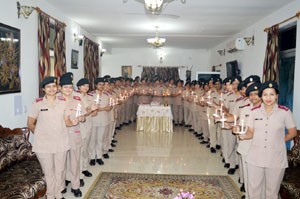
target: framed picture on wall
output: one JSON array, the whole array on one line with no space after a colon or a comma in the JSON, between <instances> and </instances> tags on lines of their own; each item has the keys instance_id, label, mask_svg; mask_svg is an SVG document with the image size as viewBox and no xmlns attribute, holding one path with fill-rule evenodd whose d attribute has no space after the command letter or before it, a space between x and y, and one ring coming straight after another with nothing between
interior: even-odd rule
<instances>
[{"instance_id":1,"label":"framed picture on wall","mask_svg":"<svg viewBox=\"0 0 300 199\"><path fill-rule=\"evenodd\" d=\"M20 66L20 30L16 28L0 23L0 94L10 93L17 92L21 92Z\"/></svg>"},{"instance_id":2,"label":"framed picture on wall","mask_svg":"<svg viewBox=\"0 0 300 199\"><path fill-rule=\"evenodd\" d=\"M71 56L71 68L74 69L78 69L78 61L79 51L72 49Z\"/></svg>"},{"instance_id":3,"label":"framed picture on wall","mask_svg":"<svg viewBox=\"0 0 300 199\"><path fill-rule=\"evenodd\" d=\"M122 76L122 77L127 78L131 78L132 76L132 66L122 66L122 72L121 70Z\"/></svg>"}]
</instances>

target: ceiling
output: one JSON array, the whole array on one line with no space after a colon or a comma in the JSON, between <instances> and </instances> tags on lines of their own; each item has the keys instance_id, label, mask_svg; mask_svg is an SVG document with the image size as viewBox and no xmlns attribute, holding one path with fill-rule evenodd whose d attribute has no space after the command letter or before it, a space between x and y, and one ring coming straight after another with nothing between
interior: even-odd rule
<instances>
[{"instance_id":1,"label":"ceiling","mask_svg":"<svg viewBox=\"0 0 300 199\"><path fill-rule=\"evenodd\" d=\"M153 15L145 10L142 0L47 0L47 2L55 7L90 33L112 48L140 48L147 47L146 38L155 37L155 26L159 26L159 36L166 38L165 47L191 49L208 49L213 47L282 7L294 0L186 0L185 5L179 0L165 0L167 2L159 15Z\"/></svg>"}]
</instances>

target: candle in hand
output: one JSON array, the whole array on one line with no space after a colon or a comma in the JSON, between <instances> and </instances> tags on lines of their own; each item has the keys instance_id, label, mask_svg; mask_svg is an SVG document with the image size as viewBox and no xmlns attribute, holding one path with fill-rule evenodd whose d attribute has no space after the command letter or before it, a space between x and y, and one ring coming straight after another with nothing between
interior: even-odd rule
<instances>
[{"instance_id":1,"label":"candle in hand","mask_svg":"<svg viewBox=\"0 0 300 199\"><path fill-rule=\"evenodd\" d=\"M95 99L96 104L99 104L99 94L97 94L96 101Z\"/></svg>"},{"instance_id":2,"label":"candle in hand","mask_svg":"<svg viewBox=\"0 0 300 199\"><path fill-rule=\"evenodd\" d=\"M237 117L238 116L234 115L234 125L232 126L236 126L236 123Z\"/></svg>"},{"instance_id":3,"label":"candle in hand","mask_svg":"<svg viewBox=\"0 0 300 199\"><path fill-rule=\"evenodd\" d=\"M76 113L75 117L79 117L81 114L81 105L82 104L78 103L76 111Z\"/></svg>"}]
</instances>

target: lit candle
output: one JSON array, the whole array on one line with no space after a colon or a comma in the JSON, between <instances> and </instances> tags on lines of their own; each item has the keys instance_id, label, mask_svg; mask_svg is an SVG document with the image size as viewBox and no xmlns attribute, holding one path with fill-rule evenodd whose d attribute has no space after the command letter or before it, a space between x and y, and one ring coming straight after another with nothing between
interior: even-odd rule
<instances>
[{"instance_id":1,"label":"lit candle","mask_svg":"<svg viewBox=\"0 0 300 199\"><path fill-rule=\"evenodd\" d=\"M113 102L111 101L114 99L110 98L109 105L109 106L113 106Z\"/></svg>"},{"instance_id":2,"label":"lit candle","mask_svg":"<svg viewBox=\"0 0 300 199\"><path fill-rule=\"evenodd\" d=\"M234 126L236 126L236 123L237 117L238 116L234 115Z\"/></svg>"},{"instance_id":3,"label":"lit candle","mask_svg":"<svg viewBox=\"0 0 300 199\"><path fill-rule=\"evenodd\" d=\"M210 121L209 114L207 114L208 121L208 125L210 125Z\"/></svg>"},{"instance_id":4,"label":"lit candle","mask_svg":"<svg viewBox=\"0 0 300 199\"><path fill-rule=\"evenodd\" d=\"M224 117L224 113L222 113L222 120L221 118L222 124L222 128L224 128L224 124L226 119Z\"/></svg>"},{"instance_id":5,"label":"lit candle","mask_svg":"<svg viewBox=\"0 0 300 199\"><path fill-rule=\"evenodd\" d=\"M81 114L81 105L82 104L78 103L76 111L76 113L75 117L79 117Z\"/></svg>"},{"instance_id":6,"label":"lit candle","mask_svg":"<svg viewBox=\"0 0 300 199\"><path fill-rule=\"evenodd\" d=\"M99 94L97 94L96 101L95 99L96 104L99 104Z\"/></svg>"},{"instance_id":7,"label":"lit candle","mask_svg":"<svg viewBox=\"0 0 300 199\"><path fill-rule=\"evenodd\" d=\"M215 109L215 115L218 115L218 111L219 110Z\"/></svg>"},{"instance_id":8,"label":"lit candle","mask_svg":"<svg viewBox=\"0 0 300 199\"><path fill-rule=\"evenodd\" d=\"M220 101L223 101L222 93L221 92Z\"/></svg>"}]
</instances>

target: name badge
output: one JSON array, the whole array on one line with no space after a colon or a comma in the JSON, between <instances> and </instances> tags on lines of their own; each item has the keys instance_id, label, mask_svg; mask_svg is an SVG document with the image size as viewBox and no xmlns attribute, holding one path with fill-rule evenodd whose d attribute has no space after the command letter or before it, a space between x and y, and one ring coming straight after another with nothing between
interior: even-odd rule
<instances>
[{"instance_id":1,"label":"name badge","mask_svg":"<svg viewBox=\"0 0 300 199\"><path fill-rule=\"evenodd\" d=\"M263 118L255 118L255 120L263 120Z\"/></svg>"},{"instance_id":2,"label":"name badge","mask_svg":"<svg viewBox=\"0 0 300 199\"><path fill-rule=\"evenodd\" d=\"M40 109L40 111L48 111L48 109Z\"/></svg>"},{"instance_id":3,"label":"name badge","mask_svg":"<svg viewBox=\"0 0 300 199\"><path fill-rule=\"evenodd\" d=\"M245 117L249 117L249 114L246 114Z\"/></svg>"}]
</instances>

